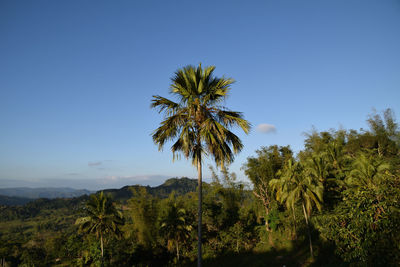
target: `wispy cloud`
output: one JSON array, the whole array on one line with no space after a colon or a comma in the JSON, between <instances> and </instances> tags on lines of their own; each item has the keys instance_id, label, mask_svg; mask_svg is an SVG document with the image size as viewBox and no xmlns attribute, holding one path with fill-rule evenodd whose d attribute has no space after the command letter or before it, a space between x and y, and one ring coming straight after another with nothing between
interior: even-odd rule
<instances>
[{"instance_id":1,"label":"wispy cloud","mask_svg":"<svg viewBox=\"0 0 400 267\"><path fill-rule=\"evenodd\" d=\"M258 132L266 134L271 133L275 133L276 131L276 127L274 125L265 123L261 123L263 124L259 124L256 129L257 129Z\"/></svg>"},{"instance_id":2,"label":"wispy cloud","mask_svg":"<svg viewBox=\"0 0 400 267\"><path fill-rule=\"evenodd\" d=\"M102 165L102 161L95 161L93 162L88 162L88 166L91 167L99 166Z\"/></svg>"}]
</instances>

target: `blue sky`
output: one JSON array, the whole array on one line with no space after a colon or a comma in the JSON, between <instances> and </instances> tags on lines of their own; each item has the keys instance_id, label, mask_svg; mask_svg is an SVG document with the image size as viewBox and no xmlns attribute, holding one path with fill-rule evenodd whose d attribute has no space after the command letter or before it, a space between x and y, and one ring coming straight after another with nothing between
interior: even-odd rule
<instances>
[{"instance_id":1,"label":"blue sky","mask_svg":"<svg viewBox=\"0 0 400 267\"><path fill-rule=\"evenodd\" d=\"M159 153L150 136L163 117L149 107L152 95L168 96L170 78L177 69L188 64L216 65L216 76L233 77L236 81L225 104L230 109L242 112L255 128L247 136L237 131L245 147L230 168L242 179L246 179L239 167L262 146L289 144L297 151L303 148L304 133L314 126L319 130L342 127L357 129L367 127L365 121L374 107L378 112L391 107L399 117L400 111L400 1L386 1L204 1L200 2L188 1L20 1L2 0L0 7L0 187L22 186L68 186L78 188L99 189L137 183L155 185L169 177L180 176L196 177L196 171L187 160L173 161L168 147ZM277 130L266 134L255 130L259 124L272 124ZM210 177L206 169L205 178Z\"/></svg>"}]
</instances>

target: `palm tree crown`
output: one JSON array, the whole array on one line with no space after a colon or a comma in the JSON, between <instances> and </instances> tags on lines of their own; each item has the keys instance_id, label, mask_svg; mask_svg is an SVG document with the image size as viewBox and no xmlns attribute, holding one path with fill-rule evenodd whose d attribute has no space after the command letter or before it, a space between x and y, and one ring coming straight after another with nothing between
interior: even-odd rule
<instances>
[{"instance_id":1,"label":"palm tree crown","mask_svg":"<svg viewBox=\"0 0 400 267\"><path fill-rule=\"evenodd\" d=\"M379 158L368 157L368 156L364 154L360 154L356 159L353 164L353 170L349 173L349 177L347 177L346 181L349 186L366 186L371 188L376 187L379 183L383 181L385 177L385 173L390 169L390 165Z\"/></svg>"},{"instance_id":2,"label":"palm tree crown","mask_svg":"<svg viewBox=\"0 0 400 267\"><path fill-rule=\"evenodd\" d=\"M242 128L245 133L249 132L250 126L249 122L242 118L242 113L231 111L219 105L227 96L231 86L234 80L230 78L218 78L213 76L214 66L202 68L200 64L197 68L192 66L187 66L177 71L172 79L172 83L170 87L170 93L176 97L179 101L175 102L160 96L153 96L151 107L159 109L159 112L164 112L165 119L161 124L153 133L153 141L162 149L166 141L177 139L171 148L175 158L181 152L186 158L190 158L195 167L203 154L211 155L218 164L231 163L234 159L234 154L239 152L243 146L239 138L229 130L234 126L238 126Z\"/></svg>"}]
</instances>

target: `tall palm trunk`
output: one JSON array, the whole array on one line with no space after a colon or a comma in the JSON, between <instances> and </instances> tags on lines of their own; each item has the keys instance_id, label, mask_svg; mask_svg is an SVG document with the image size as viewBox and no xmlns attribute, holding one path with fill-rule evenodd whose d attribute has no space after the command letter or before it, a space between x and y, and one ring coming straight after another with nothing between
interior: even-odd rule
<instances>
[{"instance_id":1,"label":"tall palm trunk","mask_svg":"<svg viewBox=\"0 0 400 267\"><path fill-rule=\"evenodd\" d=\"M177 258L178 263L179 261L179 244L177 239L176 242L176 246Z\"/></svg>"},{"instance_id":2,"label":"tall palm trunk","mask_svg":"<svg viewBox=\"0 0 400 267\"><path fill-rule=\"evenodd\" d=\"M202 169L201 158L199 158L198 161L197 165L198 171L198 217L198 267L201 267L202 265L202 216Z\"/></svg>"},{"instance_id":3,"label":"tall palm trunk","mask_svg":"<svg viewBox=\"0 0 400 267\"><path fill-rule=\"evenodd\" d=\"M294 226L294 233L292 237L296 240L297 238L297 233L296 220L295 211L294 207L292 207L292 211Z\"/></svg>"},{"instance_id":4,"label":"tall palm trunk","mask_svg":"<svg viewBox=\"0 0 400 267\"><path fill-rule=\"evenodd\" d=\"M304 204L304 202L302 205L305 218L307 226L308 233L309 239L310 252L312 259L313 257L313 250L311 236L309 225L308 218Z\"/></svg>"},{"instance_id":5,"label":"tall palm trunk","mask_svg":"<svg viewBox=\"0 0 400 267\"><path fill-rule=\"evenodd\" d=\"M103 235L101 232L100 234L101 250L101 266L104 266L104 255L103 240Z\"/></svg>"},{"instance_id":6,"label":"tall palm trunk","mask_svg":"<svg viewBox=\"0 0 400 267\"><path fill-rule=\"evenodd\" d=\"M269 225L269 212L268 205L265 200L263 200L264 208L265 208L266 216L265 221L266 231L269 232L271 231L271 229Z\"/></svg>"}]
</instances>

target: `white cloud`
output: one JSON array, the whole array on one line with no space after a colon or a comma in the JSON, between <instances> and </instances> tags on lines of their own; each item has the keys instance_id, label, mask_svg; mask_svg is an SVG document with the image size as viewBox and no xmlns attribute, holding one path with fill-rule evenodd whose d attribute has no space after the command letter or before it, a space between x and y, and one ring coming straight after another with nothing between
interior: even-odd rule
<instances>
[{"instance_id":1,"label":"white cloud","mask_svg":"<svg viewBox=\"0 0 400 267\"><path fill-rule=\"evenodd\" d=\"M256 129L257 129L258 132L265 133L265 134L272 133L276 132L276 127L274 125L265 123L261 123L263 124L259 124Z\"/></svg>"}]
</instances>

